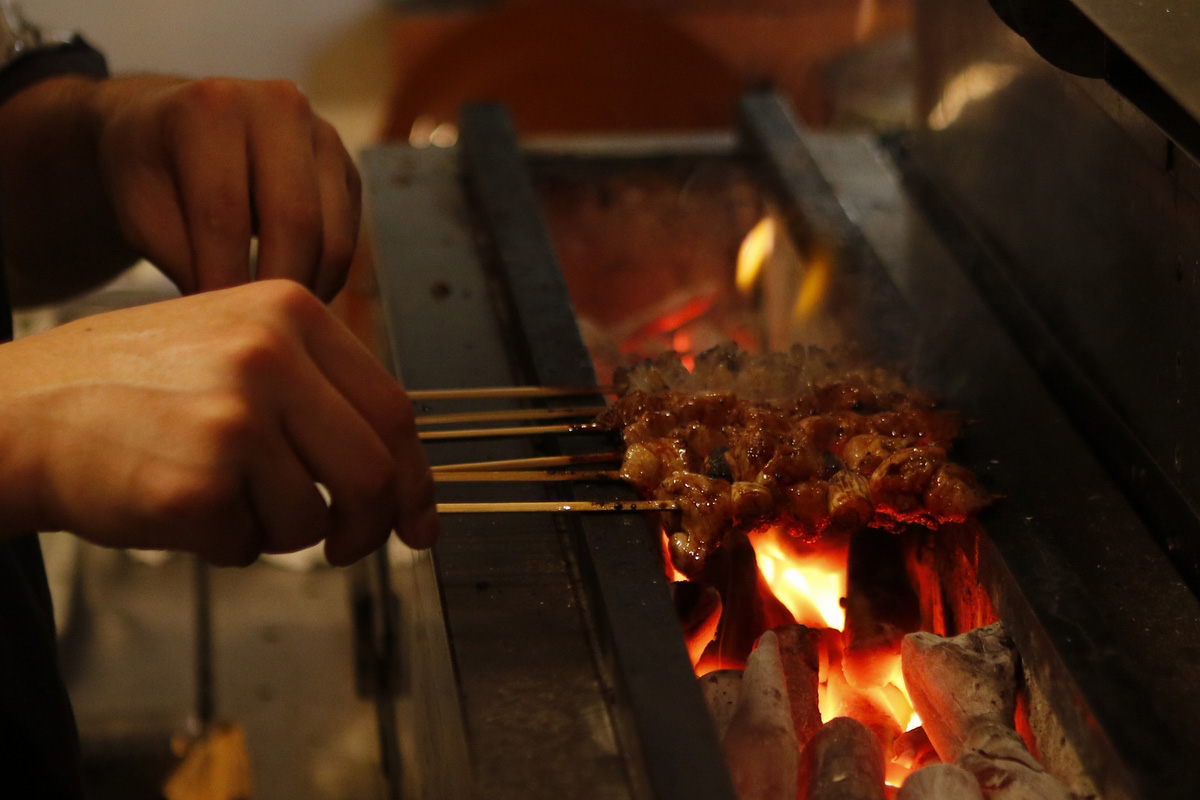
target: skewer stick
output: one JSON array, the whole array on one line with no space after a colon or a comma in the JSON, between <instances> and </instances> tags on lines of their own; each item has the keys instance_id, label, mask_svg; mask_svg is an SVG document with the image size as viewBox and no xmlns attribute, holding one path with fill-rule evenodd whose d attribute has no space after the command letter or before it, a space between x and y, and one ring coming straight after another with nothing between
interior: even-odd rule
<instances>
[{"instance_id":1,"label":"skewer stick","mask_svg":"<svg viewBox=\"0 0 1200 800\"><path fill-rule=\"evenodd\" d=\"M559 434L596 431L601 429L594 423L573 424L479 428L430 431L418 431L418 438L423 441L470 438L481 438L515 436L526 436L542 434Z\"/></svg>"},{"instance_id":2,"label":"skewer stick","mask_svg":"<svg viewBox=\"0 0 1200 800\"><path fill-rule=\"evenodd\" d=\"M431 472L460 472L482 470L529 469L622 461L622 455L618 452L535 457L438 465L431 467Z\"/></svg>"},{"instance_id":3,"label":"skewer stick","mask_svg":"<svg viewBox=\"0 0 1200 800\"><path fill-rule=\"evenodd\" d=\"M606 408L605 406L588 406L586 407L556 408L537 408L433 414L418 415L415 419L416 425L457 424L470 424L480 422L534 420L539 419L553 419L577 417L594 417Z\"/></svg>"},{"instance_id":4,"label":"skewer stick","mask_svg":"<svg viewBox=\"0 0 1200 800\"><path fill-rule=\"evenodd\" d=\"M621 512L666 511L679 510L676 501L639 500L635 501L572 501L537 501L441 503L437 504L437 512L442 513L559 512Z\"/></svg>"},{"instance_id":5,"label":"skewer stick","mask_svg":"<svg viewBox=\"0 0 1200 800\"><path fill-rule=\"evenodd\" d=\"M435 482L504 482L508 481L519 482L546 481L588 481L619 480L623 479L616 470L577 470L557 471L535 470L508 470L486 471L480 470L460 472L441 471L433 473Z\"/></svg>"},{"instance_id":6,"label":"skewer stick","mask_svg":"<svg viewBox=\"0 0 1200 800\"><path fill-rule=\"evenodd\" d=\"M595 394L615 394L615 387L610 385L602 386L573 386L551 387L528 386L512 387L498 387L467 389L455 389L411 390L406 393L412 402L444 400L565 397Z\"/></svg>"}]
</instances>

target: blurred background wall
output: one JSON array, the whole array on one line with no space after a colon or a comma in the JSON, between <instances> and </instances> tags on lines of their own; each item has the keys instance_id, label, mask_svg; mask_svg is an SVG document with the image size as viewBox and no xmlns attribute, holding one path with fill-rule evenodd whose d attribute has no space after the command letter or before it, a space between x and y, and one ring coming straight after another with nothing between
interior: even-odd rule
<instances>
[{"instance_id":1,"label":"blurred background wall","mask_svg":"<svg viewBox=\"0 0 1200 800\"><path fill-rule=\"evenodd\" d=\"M45 27L80 30L107 55L113 72L165 72L188 76L223 75L257 79L284 78L299 84L309 95L315 107L338 127L352 153L377 136L383 108L391 86L388 46L388 14L379 0L203 0L23 0L19 2L27 17Z\"/></svg>"}]
</instances>

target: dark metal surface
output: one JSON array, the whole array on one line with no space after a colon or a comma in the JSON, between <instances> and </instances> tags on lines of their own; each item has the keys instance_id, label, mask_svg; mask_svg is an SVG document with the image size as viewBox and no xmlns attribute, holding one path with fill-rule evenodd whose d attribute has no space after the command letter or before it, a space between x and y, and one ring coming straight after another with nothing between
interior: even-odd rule
<instances>
[{"instance_id":1,"label":"dark metal surface","mask_svg":"<svg viewBox=\"0 0 1200 800\"><path fill-rule=\"evenodd\" d=\"M1120 0L988 0L998 16L1048 62L1073 74L1102 79L1130 100L1178 142L1194 154L1200 154L1200 73L1194 57L1194 44L1200 36L1200 4L1193 0L1159 4L1131 3Z\"/></svg>"},{"instance_id":2,"label":"dark metal surface","mask_svg":"<svg viewBox=\"0 0 1200 800\"><path fill-rule=\"evenodd\" d=\"M809 219L833 216L833 229L853 225L861 239L841 257L855 262L841 279L880 279L893 284L909 313L908 362L913 378L980 422L966 436L956 455L1005 496L983 519L987 537L979 555L982 578L1014 637L1093 776L1106 797L1193 797L1200 793L1200 775L1186 755L1195 751L1200 690L1193 670L1200 627L1200 605L1176 575L1130 507L1041 384L1038 375L1008 337L956 263L957 252L948 251L907 199L899 177L880 150L867 140L796 133L783 109L760 96L748 103L748 128L785 183L795 183L800 169L807 192L824 186L826 195Z\"/></svg>"},{"instance_id":3,"label":"dark metal surface","mask_svg":"<svg viewBox=\"0 0 1200 800\"><path fill-rule=\"evenodd\" d=\"M630 797L625 769L614 741L611 718L558 530L550 515L447 516L432 558L415 555L397 577L405 612L403 645L410 672L407 693L399 702L407 795L425 797L547 798L599 796ZM374 214L382 301L390 327L390 341L402 378L412 389L521 384L526 378L512 361L504 298L497 293L468 226L455 152L389 149L366 153L364 170ZM427 451L434 463L535 455L534 443L528 439L430 443ZM439 486L439 500L545 500L537 485L468 486Z\"/></svg>"},{"instance_id":4,"label":"dark metal surface","mask_svg":"<svg viewBox=\"0 0 1200 800\"><path fill-rule=\"evenodd\" d=\"M956 76L984 64L1002 64L1011 70L1007 84L977 97L951 120L941 119L903 145L908 169L923 176L928 204L951 208L967 238L986 237L987 257L966 260L995 308L1006 318L1071 415L1142 514L1186 580L1200 590L1200 462L1200 426L1196 426L1196 376L1200 374L1200 340L1193 334L1200 307L1200 207L1196 195L1196 163L1135 110L1112 98L1104 86L1058 74L1006 32L984 3L926 3L923 8L922 48L933 53L923 92L929 113L945 101Z\"/></svg>"},{"instance_id":5,"label":"dark metal surface","mask_svg":"<svg viewBox=\"0 0 1200 800\"><path fill-rule=\"evenodd\" d=\"M644 515L573 516L561 519L587 594L587 603L597 626L595 639L606 681L617 696L618 733L630 765L634 787L657 798L734 797L717 740L693 675L666 586L657 539ZM462 150L473 195L489 230L516 314L513 323L522 338L532 380L540 385L576 385L596 382L590 358L579 334L570 299L540 213L511 121L502 107L476 105L463 111ZM576 499L636 498L631 489L609 485L565 489ZM559 452L597 452L613 445L600 437L558 437Z\"/></svg>"}]
</instances>

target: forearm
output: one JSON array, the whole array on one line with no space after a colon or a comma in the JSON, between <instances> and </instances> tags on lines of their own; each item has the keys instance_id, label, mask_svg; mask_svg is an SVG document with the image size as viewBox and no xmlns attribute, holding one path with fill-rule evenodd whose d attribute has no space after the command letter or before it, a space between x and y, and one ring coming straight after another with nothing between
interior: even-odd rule
<instances>
[{"instance_id":1,"label":"forearm","mask_svg":"<svg viewBox=\"0 0 1200 800\"><path fill-rule=\"evenodd\" d=\"M105 195L96 156L95 96L102 82L90 77L71 75L48 78L18 93L0 106L0 236L13 305L38 305L71 296L101 283L137 258L135 252L126 243Z\"/></svg>"}]
</instances>

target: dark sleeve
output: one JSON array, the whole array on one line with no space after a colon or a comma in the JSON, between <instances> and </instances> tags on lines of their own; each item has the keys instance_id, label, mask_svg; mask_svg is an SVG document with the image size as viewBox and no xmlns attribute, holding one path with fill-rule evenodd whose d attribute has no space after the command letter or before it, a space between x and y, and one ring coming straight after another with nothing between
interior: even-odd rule
<instances>
[{"instance_id":1,"label":"dark sleeve","mask_svg":"<svg viewBox=\"0 0 1200 800\"><path fill-rule=\"evenodd\" d=\"M0 797L72 799L83 798L82 770L78 736L69 697L59 668L52 602L36 533L0 542L0 787ZM67 44L30 51L0 68L0 104L41 80L64 74L79 74L102 78L108 74L103 56L77 36ZM11 340L12 328L5 275L0 269L0 342Z\"/></svg>"},{"instance_id":2,"label":"dark sleeve","mask_svg":"<svg viewBox=\"0 0 1200 800\"><path fill-rule=\"evenodd\" d=\"M57 46L37 49L20 56L0 69L0 103L4 102L20 91L42 80L59 75L78 74L100 78L107 77L108 71L104 56L79 36L75 36L69 43Z\"/></svg>"}]
</instances>

